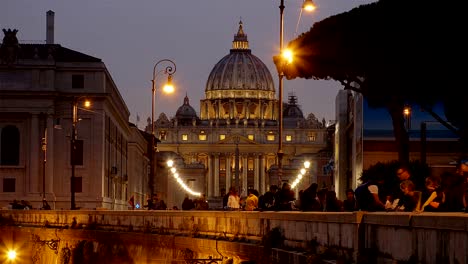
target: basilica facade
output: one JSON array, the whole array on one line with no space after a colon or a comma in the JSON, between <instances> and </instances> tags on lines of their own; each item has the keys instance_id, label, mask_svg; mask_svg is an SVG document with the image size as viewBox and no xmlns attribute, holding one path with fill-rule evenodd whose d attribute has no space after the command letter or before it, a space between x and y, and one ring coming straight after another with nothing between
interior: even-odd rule
<instances>
[{"instance_id":1,"label":"basilica facade","mask_svg":"<svg viewBox=\"0 0 468 264\"><path fill-rule=\"evenodd\" d=\"M191 105L187 95L173 117L169 118L165 113L161 113L155 122L155 135L161 141L158 145L155 190L171 204L180 205L184 196L179 186L165 165L165 160L174 159L180 178L192 189L206 195L208 199L219 197L232 186L236 187L242 195L246 195L248 189L255 189L261 193L267 191L270 185L280 185L284 182L292 182L297 176L305 161L310 161L311 165L306 175L296 187L296 193L313 182L318 182L320 186L330 187L333 176L324 169L332 156L329 138L324 120L320 122L312 113L305 117L294 94L288 94L288 102L283 104L283 138L279 139L278 118L279 106L273 78L266 65L252 53L241 21L229 53L216 63L208 76L204 92L206 97L201 100L199 115ZM279 140L282 140L284 156L282 173L278 173L277 158ZM151 131L151 120L148 120L146 131Z\"/></svg>"}]
</instances>

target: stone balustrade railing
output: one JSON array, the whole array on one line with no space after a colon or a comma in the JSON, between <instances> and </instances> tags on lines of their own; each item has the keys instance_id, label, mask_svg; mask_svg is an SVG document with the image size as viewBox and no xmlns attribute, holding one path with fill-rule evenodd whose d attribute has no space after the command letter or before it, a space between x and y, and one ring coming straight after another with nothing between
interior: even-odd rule
<instances>
[{"instance_id":1,"label":"stone balustrade railing","mask_svg":"<svg viewBox=\"0 0 468 264\"><path fill-rule=\"evenodd\" d=\"M307 212L254 212L232 211L86 211L0 210L1 225L18 225L32 227L73 228L93 229L126 232L151 232L161 234L202 238L247 243L260 244L274 229L282 233L281 243L286 249L303 251L312 250L335 249L338 254L344 254L356 261L361 255L375 259L389 259L399 261L415 261L419 263L468 263L468 214L460 213L391 213L341 212L337 213Z\"/></svg>"}]
</instances>

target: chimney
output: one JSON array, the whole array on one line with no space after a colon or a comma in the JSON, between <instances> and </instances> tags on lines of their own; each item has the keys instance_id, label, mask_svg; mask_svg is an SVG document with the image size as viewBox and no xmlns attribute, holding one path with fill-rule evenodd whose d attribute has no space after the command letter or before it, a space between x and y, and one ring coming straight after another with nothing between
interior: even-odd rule
<instances>
[{"instance_id":1,"label":"chimney","mask_svg":"<svg viewBox=\"0 0 468 264\"><path fill-rule=\"evenodd\" d=\"M46 44L54 44L54 17L55 13L53 11L49 10L46 14L47 14L46 23Z\"/></svg>"}]
</instances>

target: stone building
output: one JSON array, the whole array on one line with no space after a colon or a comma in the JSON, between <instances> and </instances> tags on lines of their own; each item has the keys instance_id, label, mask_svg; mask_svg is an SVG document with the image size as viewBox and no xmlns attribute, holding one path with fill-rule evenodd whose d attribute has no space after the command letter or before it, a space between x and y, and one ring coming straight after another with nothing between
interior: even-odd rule
<instances>
[{"instance_id":1,"label":"stone building","mask_svg":"<svg viewBox=\"0 0 468 264\"><path fill-rule=\"evenodd\" d=\"M161 141L158 145L158 170L156 174L155 189L168 203L180 206L184 196L176 180L171 177L165 164L166 159L175 159L179 175L185 184L198 192L206 194L208 199L215 199L232 186L236 186L244 197L249 189L255 189L264 194L272 184L278 185L285 181L292 182L297 176L304 161L310 161L312 165L304 178L296 187L296 191L304 189L312 182L318 182L320 186L331 186L332 176L324 170L332 155L331 146L327 145L327 131L324 121L320 121L311 113L305 118L294 94L289 94L288 101L283 108L283 139L278 139L278 101L272 76L265 64L251 52L248 40L241 21L229 53L216 63L208 76L204 92L206 97L200 101L199 116L191 105L187 95L184 99L182 105L178 108L174 117L170 118L163 112L155 122L156 137ZM283 177L279 178L277 167L278 140L283 140ZM151 131L151 123L149 119L146 131Z\"/></svg>"},{"instance_id":2,"label":"stone building","mask_svg":"<svg viewBox=\"0 0 468 264\"><path fill-rule=\"evenodd\" d=\"M30 202L34 208L41 208L43 196L48 200L53 209L71 209L71 182L73 177L76 208L89 208L127 209L129 197L134 196L135 202L141 204L146 202L148 173L147 140L144 133L129 123L129 111L104 63L99 59L62 46L54 43L54 12L47 11L47 33L46 44L35 44L19 43L16 34L17 30L3 29L5 34L0 50L0 207L6 207L14 200L24 200ZM71 155L71 139L73 132L72 123L76 124L76 153L73 166ZM91 100L92 107L86 110L81 104L86 100Z\"/></svg>"}]
</instances>

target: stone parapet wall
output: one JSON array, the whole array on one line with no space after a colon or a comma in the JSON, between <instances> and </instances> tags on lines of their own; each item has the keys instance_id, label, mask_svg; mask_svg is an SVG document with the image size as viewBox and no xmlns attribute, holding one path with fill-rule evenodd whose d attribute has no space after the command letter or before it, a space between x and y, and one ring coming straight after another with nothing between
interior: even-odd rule
<instances>
[{"instance_id":1,"label":"stone parapet wall","mask_svg":"<svg viewBox=\"0 0 468 264\"><path fill-rule=\"evenodd\" d=\"M371 258L379 262L384 260L408 261L412 260L424 263L468 263L468 214L458 213L374 213L356 212L352 213L342 212L338 213L306 212L254 212L232 211L68 211L1 210L0 215L1 225L20 225L26 227L44 227L67 228L131 232L140 232L187 237L219 240L260 245L262 240L274 229L281 230L284 248L299 251L321 250L325 248L332 248L349 255L352 259L357 260L361 257Z\"/></svg>"}]
</instances>

